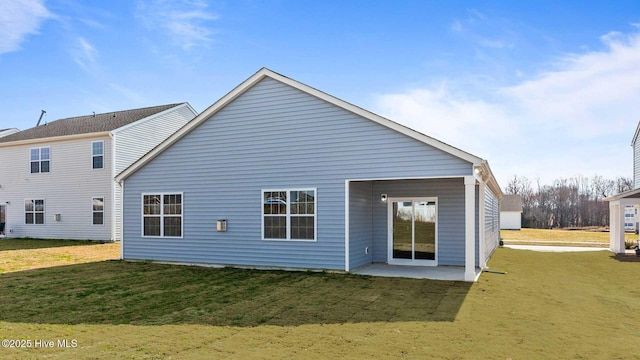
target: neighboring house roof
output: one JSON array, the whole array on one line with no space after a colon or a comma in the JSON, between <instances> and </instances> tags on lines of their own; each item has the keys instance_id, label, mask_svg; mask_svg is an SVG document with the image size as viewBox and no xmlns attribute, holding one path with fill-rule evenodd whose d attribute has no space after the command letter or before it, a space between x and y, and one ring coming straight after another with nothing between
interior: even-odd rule
<instances>
[{"instance_id":1,"label":"neighboring house roof","mask_svg":"<svg viewBox=\"0 0 640 360\"><path fill-rule=\"evenodd\" d=\"M469 153L395 122L316 89L307 85L272 71L266 68L262 68L197 116L183 127L154 149L129 167L117 177L118 182L125 179L194 129L214 115L228 104L244 93L266 77L271 78L351 112L399 132L471 163L476 167L476 173L484 179L501 198L503 194L488 165L487 161Z\"/></svg>"},{"instance_id":2,"label":"neighboring house roof","mask_svg":"<svg viewBox=\"0 0 640 360\"><path fill-rule=\"evenodd\" d=\"M7 136L18 132L20 131L16 128L9 128L5 129L0 129L0 137L1 137Z\"/></svg>"},{"instance_id":3,"label":"neighboring house roof","mask_svg":"<svg viewBox=\"0 0 640 360\"><path fill-rule=\"evenodd\" d=\"M500 203L500 211L515 211L522 212L522 199L520 195L504 195Z\"/></svg>"},{"instance_id":4,"label":"neighboring house roof","mask_svg":"<svg viewBox=\"0 0 640 360\"><path fill-rule=\"evenodd\" d=\"M178 103L137 109L118 111L67 118L58 120L9 135L4 137L0 137L0 143L64 136L103 132L108 132L161 112L183 104L185 103Z\"/></svg>"}]
</instances>

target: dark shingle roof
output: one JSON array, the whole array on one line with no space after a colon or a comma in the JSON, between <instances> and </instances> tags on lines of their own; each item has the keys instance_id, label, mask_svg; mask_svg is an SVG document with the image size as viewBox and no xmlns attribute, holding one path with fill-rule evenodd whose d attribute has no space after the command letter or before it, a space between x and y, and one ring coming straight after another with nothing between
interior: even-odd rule
<instances>
[{"instance_id":1,"label":"dark shingle roof","mask_svg":"<svg viewBox=\"0 0 640 360\"><path fill-rule=\"evenodd\" d=\"M169 104L165 105L151 107L98 114L67 118L54 121L47 124L35 127L10 135L0 138L0 143L63 136L110 131L182 104Z\"/></svg>"},{"instance_id":2,"label":"dark shingle roof","mask_svg":"<svg viewBox=\"0 0 640 360\"><path fill-rule=\"evenodd\" d=\"M500 204L500 211L522 211L522 200L520 195L505 195L501 201Z\"/></svg>"}]
</instances>

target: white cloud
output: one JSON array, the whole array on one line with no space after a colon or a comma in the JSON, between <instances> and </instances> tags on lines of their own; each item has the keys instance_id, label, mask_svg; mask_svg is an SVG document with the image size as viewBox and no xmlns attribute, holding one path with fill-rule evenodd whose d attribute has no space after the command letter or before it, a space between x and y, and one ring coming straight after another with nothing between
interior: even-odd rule
<instances>
[{"instance_id":1,"label":"white cloud","mask_svg":"<svg viewBox=\"0 0 640 360\"><path fill-rule=\"evenodd\" d=\"M199 0L183 0L177 1L154 0L150 1L140 1L138 4L138 17L142 19L146 26L151 29L159 27L164 31L168 33L174 44L183 48L183 50L188 50L196 46L207 44L212 41L213 30L208 26L210 22L219 18L219 16L207 10L208 5L205 1Z\"/></svg>"},{"instance_id":2,"label":"white cloud","mask_svg":"<svg viewBox=\"0 0 640 360\"><path fill-rule=\"evenodd\" d=\"M512 87L501 89L507 100L517 106L520 113L534 115L529 119L550 128L561 128L570 129L573 136L584 138L591 138L617 131L617 127L628 122L630 116L638 121L637 102L640 97L640 35L636 33L631 35L624 35L617 33L609 33L600 38L607 49L581 54L569 54L560 59L553 70L542 73L535 78Z\"/></svg>"},{"instance_id":3,"label":"white cloud","mask_svg":"<svg viewBox=\"0 0 640 360\"><path fill-rule=\"evenodd\" d=\"M75 46L72 51L73 58L76 63L86 71L91 72L95 71L97 65L96 60L97 52L94 46L90 43L83 37L79 37Z\"/></svg>"},{"instance_id":4,"label":"white cloud","mask_svg":"<svg viewBox=\"0 0 640 360\"><path fill-rule=\"evenodd\" d=\"M441 140L488 159L502 184L513 174L524 175L534 179L538 177L546 181L583 174L588 176L597 173L607 177L630 176L631 160L629 144L639 118L637 105L640 92L640 34L609 33L601 37L603 50L564 55L546 71L528 77L515 85L485 90L485 95L467 93L453 86L450 78L448 85L439 84L378 97L376 111L390 118Z\"/></svg>"},{"instance_id":5,"label":"white cloud","mask_svg":"<svg viewBox=\"0 0 640 360\"><path fill-rule=\"evenodd\" d=\"M52 16L43 4L42 0L12 0L10 1L4 1L0 2L0 54L19 50L21 44L28 35L38 33L38 29L43 21Z\"/></svg>"}]
</instances>

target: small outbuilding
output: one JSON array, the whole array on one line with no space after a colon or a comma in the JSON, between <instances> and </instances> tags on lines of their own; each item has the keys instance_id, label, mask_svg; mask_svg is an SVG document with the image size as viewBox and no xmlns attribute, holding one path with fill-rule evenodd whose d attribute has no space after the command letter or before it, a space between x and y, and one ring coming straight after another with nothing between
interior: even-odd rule
<instances>
[{"instance_id":1,"label":"small outbuilding","mask_svg":"<svg viewBox=\"0 0 640 360\"><path fill-rule=\"evenodd\" d=\"M500 229L509 230L520 230L521 228L523 207L522 204L522 199L520 195L505 195L502 200L500 204Z\"/></svg>"}]
</instances>

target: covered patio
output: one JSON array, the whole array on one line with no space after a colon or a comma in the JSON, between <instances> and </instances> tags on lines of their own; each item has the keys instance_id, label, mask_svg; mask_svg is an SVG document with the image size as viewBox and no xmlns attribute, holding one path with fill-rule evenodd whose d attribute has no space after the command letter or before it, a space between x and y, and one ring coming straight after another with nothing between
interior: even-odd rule
<instances>
[{"instance_id":1,"label":"covered patio","mask_svg":"<svg viewBox=\"0 0 640 360\"><path fill-rule=\"evenodd\" d=\"M604 200L609 202L610 226L610 250L617 254L625 253L625 207L628 205L640 206L640 189L635 189L626 192L620 193L604 199Z\"/></svg>"}]
</instances>

